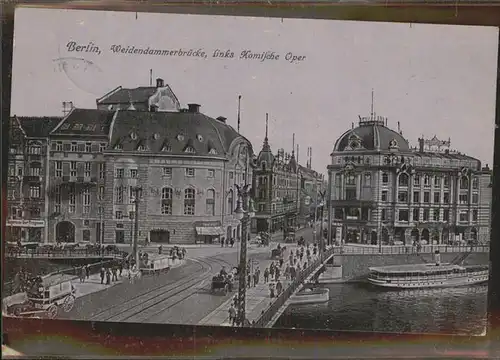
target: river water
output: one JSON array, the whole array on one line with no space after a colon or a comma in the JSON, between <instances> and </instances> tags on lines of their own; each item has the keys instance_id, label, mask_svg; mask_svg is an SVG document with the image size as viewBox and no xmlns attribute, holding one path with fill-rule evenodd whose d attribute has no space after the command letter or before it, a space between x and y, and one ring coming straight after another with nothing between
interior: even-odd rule
<instances>
[{"instance_id":1,"label":"river water","mask_svg":"<svg viewBox=\"0 0 500 360\"><path fill-rule=\"evenodd\" d=\"M337 284L325 285L330 291L330 299L328 303L316 305L294 305L289 307L278 320L274 327L283 328L292 328L338 330L409 333L433 333L469 335L484 335L486 329L487 313L487 285L441 289L419 290L383 290L362 283L358 284Z\"/></svg>"}]
</instances>

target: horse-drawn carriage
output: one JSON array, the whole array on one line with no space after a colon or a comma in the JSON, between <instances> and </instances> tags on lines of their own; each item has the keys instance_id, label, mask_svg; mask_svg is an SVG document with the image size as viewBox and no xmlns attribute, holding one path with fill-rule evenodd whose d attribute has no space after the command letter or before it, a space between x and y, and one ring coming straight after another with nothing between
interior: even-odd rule
<instances>
[{"instance_id":1,"label":"horse-drawn carriage","mask_svg":"<svg viewBox=\"0 0 500 360\"><path fill-rule=\"evenodd\" d=\"M283 258L284 251L286 250L286 247L277 247L279 248L272 249L271 252L271 259L278 259Z\"/></svg>"},{"instance_id":2,"label":"horse-drawn carriage","mask_svg":"<svg viewBox=\"0 0 500 360\"><path fill-rule=\"evenodd\" d=\"M229 275L223 271L212 278L211 290L213 294L214 293L220 291L224 292L225 295L229 292L232 292L239 279L239 271L238 267L234 267Z\"/></svg>"},{"instance_id":3,"label":"horse-drawn carriage","mask_svg":"<svg viewBox=\"0 0 500 360\"><path fill-rule=\"evenodd\" d=\"M28 291L16 294L3 299L3 313L8 316L25 317L42 317L55 318L59 312L60 307L65 312L71 311L74 306L76 290L71 281L75 277L63 274L59 274L44 278L38 277L31 280L32 284Z\"/></svg>"},{"instance_id":4,"label":"horse-drawn carriage","mask_svg":"<svg viewBox=\"0 0 500 360\"><path fill-rule=\"evenodd\" d=\"M295 242L295 229L292 227L288 227L290 228L285 229L284 234L284 239L285 243L291 243Z\"/></svg>"}]
</instances>

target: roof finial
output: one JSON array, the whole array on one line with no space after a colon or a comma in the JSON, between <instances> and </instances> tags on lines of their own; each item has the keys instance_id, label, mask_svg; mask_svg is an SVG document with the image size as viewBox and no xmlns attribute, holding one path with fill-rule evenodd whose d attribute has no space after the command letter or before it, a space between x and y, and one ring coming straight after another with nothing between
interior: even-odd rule
<instances>
[{"instance_id":1,"label":"roof finial","mask_svg":"<svg viewBox=\"0 0 500 360\"><path fill-rule=\"evenodd\" d=\"M266 123L265 134L264 145L263 149L269 150L268 133L268 113L266 113Z\"/></svg>"},{"instance_id":2,"label":"roof finial","mask_svg":"<svg viewBox=\"0 0 500 360\"><path fill-rule=\"evenodd\" d=\"M371 118L373 121L374 115L374 90L372 87L371 98Z\"/></svg>"},{"instance_id":3,"label":"roof finial","mask_svg":"<svg viewBox=\"0 0 500 360\"><path fill-rule=\"evenodd\" d=\"M240 133L240 123L241 117L240 119L241 109L241 100L242 96L240 94L238 97L238 106L237 123L237 132Z\"/></svg>"},{"instance_id":4,"label":"roof finial","mask_svg":"<svg viewBox=\"0 0 500 360\"><path fill-rule=\"evenodd\" d=\"M295 149L295 133L293 133L292 138L292 151L291 156L294 157Z\"/></svg>"},{"instance_id":5,"label":"roof finial","mask_svg":"<svg viewBox=\"0 0 500 360\"><path fill-rule=\"evenodd\" d=\"M266 120L265 135L265 140L268 141L268 113L266 113Z\"/></svg>"}]
</instances>

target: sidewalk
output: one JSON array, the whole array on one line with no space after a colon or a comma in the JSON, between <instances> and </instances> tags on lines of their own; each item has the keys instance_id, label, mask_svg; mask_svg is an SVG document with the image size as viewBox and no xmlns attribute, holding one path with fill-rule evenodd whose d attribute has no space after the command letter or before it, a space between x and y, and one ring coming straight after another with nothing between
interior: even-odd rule
<instances>
[{"instance_id":1,"label":"sidewalk","mask_svg":"<svg viewBox=\"0 0 500 360\"><path fill-rule=\"evenodd\" d=\"M269 283L264 283L263 276L264 269L272 263L277 261L269 259L258 263L261 270L261 277L260 282L256 287L247 288L246 295L246 317L250 323L259 319L263 311L265 311L276 298L270 298ZM199 322L198 325L233 326L229 321L229 309L234 297L233 296ZM289 262L290 249L295 252L298 247L294 244L292 246L288 246L284 254L284 262L279 279L283 285L283 292L289 285L291 280L286 280L284 274L284 270ZM311 261L317 260L317 256L311 256ZM297 261L302 266L306 259L305 256L303 262ZM235 296L237 293L237 288L234 294ZM270 283L276 283L274 280Z\"/></svg>"}]
</instances>

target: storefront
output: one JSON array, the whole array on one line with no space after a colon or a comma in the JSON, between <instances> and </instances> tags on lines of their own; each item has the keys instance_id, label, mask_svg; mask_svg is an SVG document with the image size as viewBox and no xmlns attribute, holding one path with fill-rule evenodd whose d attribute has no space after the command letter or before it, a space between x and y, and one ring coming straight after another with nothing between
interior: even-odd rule
<instances>
[{"instance_id":1,"label":"storefront","mask_svg":"<svg viewBox=\"0 0 500 360\"><path fill-rule=\"evenodd\" d=\"M220 242L220 238L224 235L225 232L222 226L220 221L207 221L203 222L195 222L196 238L196 244L211 244Z\"/></svg>"},{"instance_id":2,"label":"storefront","mask_svg":"<svg viewBox=\"0 0 500 360\"><path fill-rule=\"evenodd\" d=\"M37 242L43 242L43 235L45 227L45 220L30 220L16 219L12 219L7 221L6 226L6 233L7 241Z\"/></svg>"}]
</instances>

